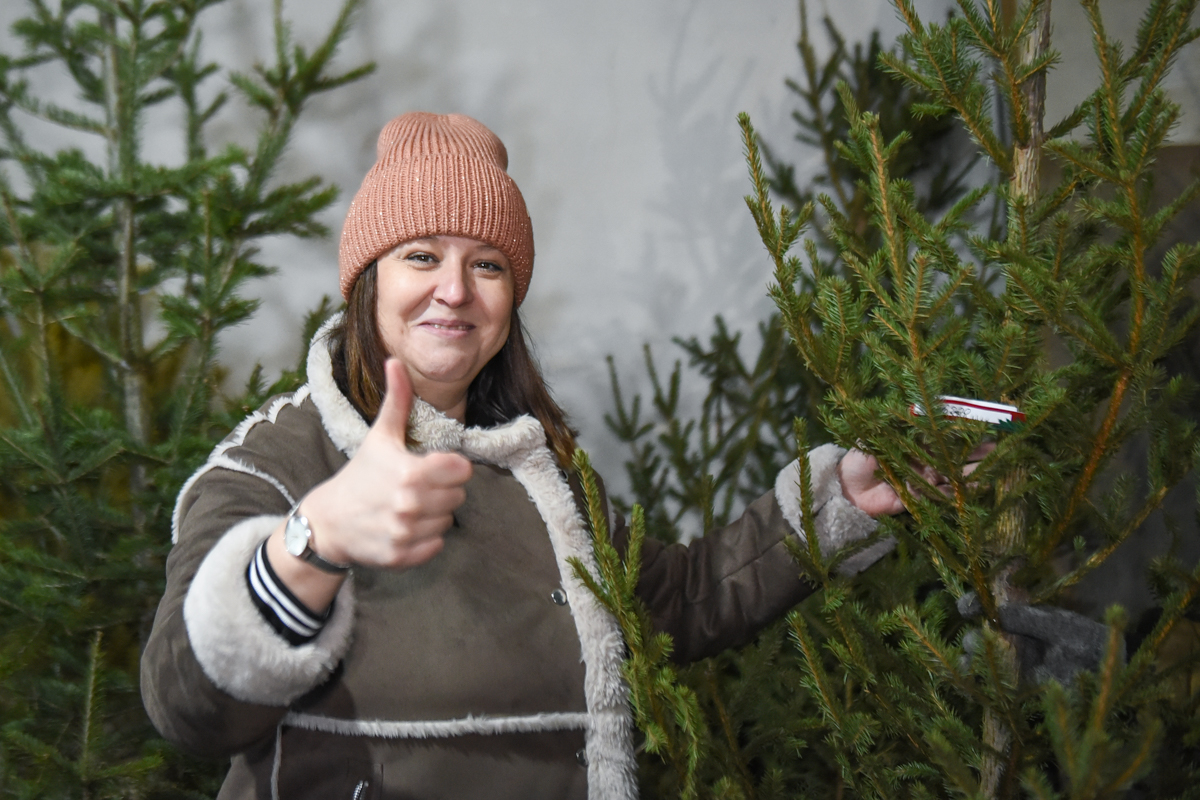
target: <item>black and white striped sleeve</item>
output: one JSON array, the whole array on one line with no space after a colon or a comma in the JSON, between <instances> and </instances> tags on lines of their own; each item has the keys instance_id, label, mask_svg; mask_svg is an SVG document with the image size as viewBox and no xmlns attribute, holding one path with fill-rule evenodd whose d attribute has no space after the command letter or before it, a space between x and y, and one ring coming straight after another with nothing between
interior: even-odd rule
<instances>
[{"instance_id":1,"label":"black and white striped sleeve","mask_svg":"<svg viewBox=\"0 0 1200 800\"><path fill-rule=\"evenodd\" d=\"M301 645L309 642L319 633L332 612L332 605L321 614L314 613L303 603L279 580L268 559L265 540L257 549L248 567L246 575L251 597L259 611L271 626L292 645Z\"/></svg>"}]
</instances>

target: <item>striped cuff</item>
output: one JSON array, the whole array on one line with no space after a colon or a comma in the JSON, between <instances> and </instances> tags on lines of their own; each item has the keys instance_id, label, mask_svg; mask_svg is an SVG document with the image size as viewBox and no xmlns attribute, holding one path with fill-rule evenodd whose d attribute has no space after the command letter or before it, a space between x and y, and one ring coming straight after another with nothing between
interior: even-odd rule
<instances>
[{"instance_id":1,"label":"striped cuff","mask_svg":"<svg viewBox=\"0 0 1200 800\"><path fill-rule=\"evenodd\" d=\"M267 622L292 645L306 644L316 637L332 613L332 604L321 614L316 614L297 598L276 575L267 557L267 542L263 541L256 551L247 569L246 576L253 602Z\"/></svg>"}]
</instances>

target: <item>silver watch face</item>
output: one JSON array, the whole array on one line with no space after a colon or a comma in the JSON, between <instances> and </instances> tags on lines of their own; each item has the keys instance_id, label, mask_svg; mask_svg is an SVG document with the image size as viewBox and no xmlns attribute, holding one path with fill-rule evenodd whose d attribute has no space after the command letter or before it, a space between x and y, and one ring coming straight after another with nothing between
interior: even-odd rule
<instances>
[{"instance_id":1,"label":"silver watch face","mask_svg":"<svg viewBox=\"0 0 1200 800\"><path fill-rule=\"evenodd\" d=\"M311 533L306 519L298 514L294 514L289 517L285 528L284 541L286 550L293 556L300 557L308 547L308 543Z\"/></svg>"}]
</instances>

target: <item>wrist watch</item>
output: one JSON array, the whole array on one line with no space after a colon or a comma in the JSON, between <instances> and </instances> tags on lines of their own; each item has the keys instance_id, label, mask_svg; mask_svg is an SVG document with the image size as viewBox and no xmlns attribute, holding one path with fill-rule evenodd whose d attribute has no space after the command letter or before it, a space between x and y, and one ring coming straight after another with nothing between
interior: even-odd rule
<instances>
[{"instance_id":1,"label":"wrist watch","mask_svg":"<svg viewBox=\"0 0 1200 800\"><path fill-rule=\"evenodd\" d=\"M349 569L351 565L332 562L322 557L313 550L311 543L313 534L309 522L306 517L298 513L299 503L290 511L285 525L284 536L285 549L292 555L301 559L326 572L333 574L345 574Z\"/></svg>"}]
</instances>

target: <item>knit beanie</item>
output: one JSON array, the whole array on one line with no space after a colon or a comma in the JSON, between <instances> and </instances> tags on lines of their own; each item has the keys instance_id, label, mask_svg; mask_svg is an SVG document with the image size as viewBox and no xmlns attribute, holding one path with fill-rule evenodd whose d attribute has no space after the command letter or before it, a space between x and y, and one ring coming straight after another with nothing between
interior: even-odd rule
<instances>
[{"instance_id":1,"label":"knit beanie","mask_svg":"<svg viewBox=\"0 0 1200 800\"><path fill-rule=\"evenodd\" d=\"M439 235L460 236L479 240L500 250L509 260L514 276L516 306L522 302L530 281L534 256L532 228L522 195L507 173L507 151L499 138L481 123L464 115L411 112L392 119L381 131L377 144L377 159L352 201L343 226L339 251L340 290L347 300L356 279L370 263L402 242Z\"/></svg>"}]
</instances>

